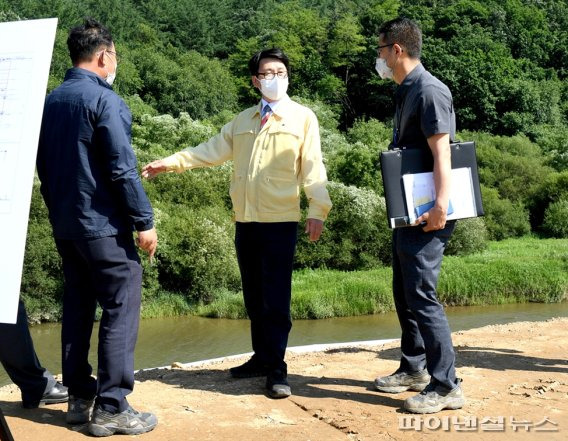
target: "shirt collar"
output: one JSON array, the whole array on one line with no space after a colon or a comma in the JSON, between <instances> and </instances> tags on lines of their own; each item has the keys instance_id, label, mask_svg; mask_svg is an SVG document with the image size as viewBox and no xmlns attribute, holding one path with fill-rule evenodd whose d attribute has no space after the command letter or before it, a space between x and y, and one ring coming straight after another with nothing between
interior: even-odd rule
<instances>
[{"instance_id":1,"label":"shirt collar","mask_svg":"<svg viewBox=\"0 0 568 441\"><path fill-rule=\"evenodd\" d=\"M270 107L273 113L281 117L284 116L285 111L288 106L287 105L291 100L287 94L278 101L268 102L262 97L256 113L261 114L264 107L268 104Z\"/></svg>"},{"instance_id":2,"label":"shirt collar","mask_svg":"<svg viewBox=\"0 0 568 441\"><path fill-rule=\"evenodd\" d=\"M399 98L405 95L406 92L412 85L422 74L425 70L424 66L420 63L418 63L411 72L407 74L407 75L401 84L397 87L395 95L396 98Z\"/></svg>"},{"instance_id":3,"label":"shirt collar","mask_svg":"<svg viewBox=\"0 0 568 441\"><path fill-rule=\"evenodd\" d=\"M88 79L92 81L97 83L102 86L112 90L112 87L102 78L97 74L89 70L77 67L72 68L68 69L65 75L64 81L74 79Z\"/></svg>"}]
</instances>

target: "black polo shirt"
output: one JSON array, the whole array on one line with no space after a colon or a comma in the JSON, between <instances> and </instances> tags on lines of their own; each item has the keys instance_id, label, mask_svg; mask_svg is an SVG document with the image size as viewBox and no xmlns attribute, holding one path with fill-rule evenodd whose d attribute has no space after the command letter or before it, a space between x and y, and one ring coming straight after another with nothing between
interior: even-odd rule
<instances>
[{"instance_id":1,"label":"black polo shirt","mask_svg":"<svg viewBox=\"0 0 568 441\"><path fill-rule=\"evenodd\" d=\"M425 70L422 64L418 64L406 77L398 87L395 94L396 110L394 119L393 142L390 147L428 148L427 139L432 135L448 133L452 142L455 138L455 116L451 92L445 84Z\"/></svg>"}]
</instances>

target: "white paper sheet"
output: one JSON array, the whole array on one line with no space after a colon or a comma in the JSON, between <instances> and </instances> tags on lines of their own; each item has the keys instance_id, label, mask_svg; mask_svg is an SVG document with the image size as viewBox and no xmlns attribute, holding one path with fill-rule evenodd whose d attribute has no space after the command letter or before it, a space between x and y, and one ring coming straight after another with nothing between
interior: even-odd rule
<instances>
[{"instance_id":1,"label":"white paper sheet","mask_svg":"<svg viewBox=\"0 0 568 441\"><path fill-rule=\"evenodd\" d=\"M0 229L3 247L0 253L0 323L15 323L19 296L31 194L34 175L36 152L57 23L57 19L44 19L13 22L0 23Z\"/></svg>"},{"instance_id":2,"label":"white paper sheet","mask_svg":"<svg viewBox=\"0 0 568 441\"><path fill-rule=\"evenodd\" d=\"M451 169L450 201L447 219L450 220L474 217L478 215L474 196L473 183L470 167ZM436 198L436 195L432 171L427 173L407 174L402 176L405 195L405 200L410 223L414 223L417 218L432 205Z\"/></svg>"}]
</instances>

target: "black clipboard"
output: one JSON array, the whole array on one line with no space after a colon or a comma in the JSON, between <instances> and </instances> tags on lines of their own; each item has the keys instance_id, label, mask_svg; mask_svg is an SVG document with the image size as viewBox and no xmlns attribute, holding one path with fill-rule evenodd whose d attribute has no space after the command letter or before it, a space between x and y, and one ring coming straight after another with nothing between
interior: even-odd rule
<instances>
[{"instance_id":1,"label":"black clipboard","mask_svg":"<svg viewBox=\"0 0 568 441\"><path fill-rule=\"evenodd\" d=\"M387 212L387 220L390 228L396 228L411 225L407 206L405 202L405 195L402 175L429 172L433 171L433 158L429 148L407 148L403 147L381 152L380 160ZM450 143L452 169L469 168L471 172L475 216L467 216L469 217L484 216L475 147L474 141Z\"/></svg>"}]
</instances>

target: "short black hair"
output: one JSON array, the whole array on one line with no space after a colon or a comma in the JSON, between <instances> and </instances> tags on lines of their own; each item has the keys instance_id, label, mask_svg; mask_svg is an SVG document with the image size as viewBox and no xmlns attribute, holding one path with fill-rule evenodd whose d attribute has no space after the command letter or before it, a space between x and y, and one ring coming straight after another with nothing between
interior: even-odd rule
<instances>
[{"instance_id":1,"label":"short black hair","mask_svg":"<svg viewBox=\"0 0 568 441\"><path fill-rule=\"evenodd\" d=\"M403 47L411 58L420 59L422 46L422 33L420 28L417 23L410 19L405 17L399 17L397 18L386 22L379 28L379 35L383 33L383 39L385 44L398 44Z\"/></svg>"},{"instance_id":2,"label":"short black hair","mask_svg":"<svg viewBox=\"0 0 568 441\"><path fill-rule=\"evenodd\" d=\"M287 71L289 72L289 60L287 56L281 49L277 48L271 48L262 50L254 54L249 61L248 67L251 75L256 76L258 72L260 61L265 58L273 58L277 59L282 62L285 66Z\"/></svg>"},{"instance_id":3,"label":"short black hair","mask_svg":"<svg viewBox=\"0 0 568 441\"><path fill-rule=\"evenodd\" d=\"M83 61L90 60L95 53L100 50L112 47L113 41L110 31L103 25L97 21L91 18L86 18L83 24L75 27L70 32L67 41L70 57L73 64Z\"/></svg>"}]
</instances>

